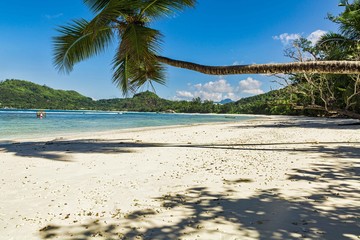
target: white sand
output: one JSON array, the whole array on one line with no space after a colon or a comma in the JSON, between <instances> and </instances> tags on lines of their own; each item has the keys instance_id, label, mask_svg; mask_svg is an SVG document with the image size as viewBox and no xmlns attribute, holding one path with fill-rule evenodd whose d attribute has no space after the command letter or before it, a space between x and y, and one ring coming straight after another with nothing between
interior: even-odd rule
<instances>
[{"instance_id":1,"label":"white sand","mask_svg":"<svg viewBox=\"0 0 360 240\"><path fill-rule=\"evenodd\" d=\"M120 131L109 133L76 136L59 139L44 139L0 145L0 239L74 239L245 239L360 239L360 125L337 126L342 120L335 120L281 117L269 117L239 123L227 123Z\"/></svg>"}]
</instances>

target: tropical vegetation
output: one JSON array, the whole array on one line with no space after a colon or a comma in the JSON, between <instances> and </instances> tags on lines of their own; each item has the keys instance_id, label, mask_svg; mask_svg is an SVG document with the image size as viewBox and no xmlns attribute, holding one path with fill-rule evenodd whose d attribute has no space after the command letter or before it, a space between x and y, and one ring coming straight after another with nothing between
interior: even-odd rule
<instances>
[{"instance_id":1,"label":"tropical vegetation","mask_svg":"<svg viewBox=\"0 0 360 240\"><path fill-rule=\"evenodd\" d=\"M27 109L74 109L83 108L85 109L93 107L93 100L80 94L75 91L55 90L43 84L43 86L26 81L20 80L6 80L0 83L0 108L4 108L6 107L10 108Z\"/></svg>"},{"instance_id":2,"label":"tropical vegetation","mask_svg":"<svg viewBox=\"0 0 360 240\"><path fill-rule=\"evenodd\" d=\"M340 75L332 74L303 73L299 74L293 74L288 78L284 78L288 85L287 89L291 97L288 99L295 109L307 109L321 111L326 115L341 114L353 118L360 119L360 74L354 74ZM286 51L286 55L299 62L305 62L309 60L316 61L339 60L360 61L360 1L356 0L352 4L345 0L340 3L346 10L337 16L329 15L329 19L339 25L339 33L330 32L322 36L320 40L314 45L306 39L301 38L293 42L293 46Z\"/></svg>"},{"instance_id":3,"label":"tropical vegetation","mask_svg":"<svg viewBox=\"0 0 360 240\"><path fill-rule=\"evenodd\" d=\"M296 114L302 112L293 110L288 107L283 108L279 106L279 98L286 99L288 93L283 90L275 91L249 98L245 98L233 103L220 104L205 100L204 102L199 98L195 98L191 101L173 101L160 98L154 93L148 91L136 94L130 98L122 98L94 100L90 98L73 91L56 90L44 85L42 86L28 81L11 79L0 82L0 108L35 109L51 109L80 110L84 109L91 110L122 111L159 112L196 113L225 113L280 114Z\"/></svg>"},{"instance_id":4,"label":"tropical vegetation","mask_svg":"<svg viewBox=\"0 0 360 240\"><path fill-rule=\"evenodd\" d=\"M248 114L287 115L299 115L316 116L333 115L333 114L308 108L293 108L294 98L298 98L298 104L300 104L300 96L289 90L290 86L279 90L274 90L264 94L241 99L235 102L231 102L222 104L206 100L204 101L199 98L195 98L190 101L179 100L175 101L160 98L155 93L148 91L134 94L133 97L95 100L82 95L75 91L56 90L44 85L42 86L28 81L11 79L0 82L0 108L35 109L52 109L75 110L93 110L116 111L158 112L197 113Z\"/></svg>"},{"instance_id":5,"label":"tropical vegetation","mask_svg":"<svg viewBox=\"0 0 360 240\"><path fill-rule=\"evenodd\" d=\"M154 93L148 91L136 94L130 98L124 98L106 99L94 100L88 97L82 95L75 91L56 90L44 85L42 86L28 81L20 80L11 79L0 82L0 108L35 109L42 109L85 110L127 111L154 112L168 112L207 113L218 112L218 105L210 101L202 102L199 97L191 101L172 101L160 98Z\"/></svg>"}]
</instances>

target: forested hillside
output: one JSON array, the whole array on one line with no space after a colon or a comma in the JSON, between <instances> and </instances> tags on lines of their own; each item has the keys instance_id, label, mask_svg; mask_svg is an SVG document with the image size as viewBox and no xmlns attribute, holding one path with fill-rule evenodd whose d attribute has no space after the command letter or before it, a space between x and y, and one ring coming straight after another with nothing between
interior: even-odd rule
<instances>
[{"instance_id":1,"label":"forested hillside","mask_svg":"<svg viewBox=\"0 0 360 240\"><path fill-rule=\"evenodd\" d=\"M280 90L274 90L267 93L241 99L235 103L231 103L228 105L233 107L235 112L238 112L250 114L266 114L289 115L295 115L303 113L293 109L290 99L291 99L291 95L289 93L285 88Z\"/></svg>"},{"instance_id":2,"label":"forested hillside","mask_svg":"<svg viewBox=\"0 0 360 240\"><path fill-rule=\"evenodd\" d=\"M46 86L42 86L28 81L11 79L0 82L0 108L36 109L64 109L73 110L80 109L99 110L122 111L162 112L163 111L175 112L206 113L219 112L219 107L211 101L207 101L203 102L198 98L191 101L172 101L160 98L154 93L148 91L136 94L131 98L122 98L95 100L82 95L75 91L56 90Z\"/></svg>"},{"instance_id":3,"label":"forested hillside","mask_svg":"<svg viewBox=\"0 0 360 240\"><path fill-rule=\"evenodd\" d=\"M28 109L36 108L43 109L72 109L89 108L93 107L94 102L91 98L83 96L75 91L56 90L46 86L43 86L26 81L20 80L6 80L0 83L0 107L6 107Z\"/></svg>"}]
</instances>

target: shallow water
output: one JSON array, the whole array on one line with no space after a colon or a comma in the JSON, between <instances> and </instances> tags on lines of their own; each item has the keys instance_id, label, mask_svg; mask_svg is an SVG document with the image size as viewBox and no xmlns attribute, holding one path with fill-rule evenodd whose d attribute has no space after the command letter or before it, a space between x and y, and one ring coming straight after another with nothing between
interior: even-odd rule
<instances>
[{"instance_id":1,"label":"shallow water","mask_svg":"<svg viewBox=\"0 0 360 240\"><path fill-rule=\"evenodd\" d=\"M234 116L227 118L223 115L193 114L140 113L136 112L123 112L83 111L46 110L46 118L40 119L36 118L36 110L7 110L2 109L0 112L0 140L12 140L20 138L27 138L55 136L66 133L79 133L99 131L118 130L123 129L154 126L160 126L181 125L197 123L218 122L240 121L252 118L248 116Z\"/></svg>"}]
</instances>

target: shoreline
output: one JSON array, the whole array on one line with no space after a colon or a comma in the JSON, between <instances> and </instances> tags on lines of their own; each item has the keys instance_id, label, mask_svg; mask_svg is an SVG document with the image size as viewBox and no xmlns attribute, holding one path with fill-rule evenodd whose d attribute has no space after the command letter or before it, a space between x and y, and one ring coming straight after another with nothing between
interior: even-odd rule
<instances>
[{"instance_id":1,"label":"shoreline","mask_svg":"<svg viewBox=\"0 0 360 240\"><path fill-rule=\"evenodd\" d=\"M215 123L119 130L68 136L61 139L48 138L17 142L13 144L0 145L0 166L2 173L0 180L0 235L6 239L127 239L287 239L356 239L359 233L358 210L360 206L360 165L360 126L353 125L339 126L337 124L352 121L344 119L317 119L304 117L266 116L266 117L237 122Z\"/></svg>"},{"instance_id":2,"label":"shoreline","mask_svg":"<svg viewBox=\"0 0 360 240\"><path fill-rule=\"evenodd\" d=\"M214 122L201 122L197 123L172 125L154 126L138 127L120 128L113 130L102 130L88 131L73 133L68 132L62 133L56 133L51 136L37 137L22 137L11 139L0 139L0 146L3 145L16 143L30 141L52 141L61 140L69 138L71 139L91 137L95 134L98 135L106 135L127 133L136 132L148 131L160 129L186 128L189 127L206 125L231 124L242 123L256 121L277 121L282 119L287 120L296 120L300 119L304 121L316 121L335 122L339 122L339 124L348 124L359 123L359 121L355 119L339 118L312 117L302 116L273 115L240 114L214 114L210 113L204 115L218 115L225 116L229 115L233 116L246 117L255 117L251 119L246 119L238 121ZM197 113L178 113L181 114L191 114L197 115Z\"/></svg>"},{"instance_id":3,"label":"shoreline","mask_svg":"<svg viewBox=\"0 0 360 240\"><path fill-rule=\"evenodd\" d=\"M158 126L135 127L119 128L112 130L105 130L81 131L73 133L71 132L56 132L50 136L22 136L10 139L8 138L0 138L0 146L6 144L10 144L18 142L38 140L43 140L41 141L59 138L90 136L94 134L111 134L115 132L128 132L156 129L160 128L164 129L171 128L179 128L183 127L200 125L213 124L220 124L233 123L247 121L259 118L266 118L270 116L265 115L243 114L216 114L208 113L210 114L190 113L174 113L181 115L198 115L221 116L230 116L252 118L250 119L245 119L230 121L208 122L204 122L185 124L178 124ZM133 113L138 113L142 114L143 112L130 112ZM154 111L153 114L157 114Z\"/></svg>"}]
</instances>

